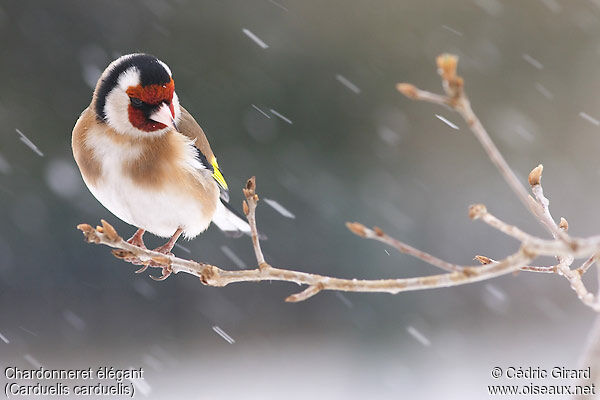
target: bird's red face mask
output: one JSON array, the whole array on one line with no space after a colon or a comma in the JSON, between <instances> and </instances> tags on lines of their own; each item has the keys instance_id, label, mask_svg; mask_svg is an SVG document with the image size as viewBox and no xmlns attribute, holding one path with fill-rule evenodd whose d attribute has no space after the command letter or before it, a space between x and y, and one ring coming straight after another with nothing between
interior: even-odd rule
<instances>
[{"instance_id":1,"label":"bird's red face mask","mask_svg":"<svg viewBox=\"0 0 600 400\"><path fill-rule=\"evenodd\" d=\"M175 123L175 111L173 103L174 89L174 82L172 79L167 84L154 84L145 86L139 85L129 87L126 92L130 99L130 103L128 107L128 115L130 123L137 129L147 132L151 132L164 129L168 127L176 128Z\"/></svg>"}]
</instances>

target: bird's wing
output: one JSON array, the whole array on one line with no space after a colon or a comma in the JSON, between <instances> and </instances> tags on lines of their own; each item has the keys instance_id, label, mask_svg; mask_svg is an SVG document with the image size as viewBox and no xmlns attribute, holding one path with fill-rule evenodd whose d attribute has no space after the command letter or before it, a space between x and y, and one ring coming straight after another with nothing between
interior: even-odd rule
<instances>
[{"instance_id":1,"label":"bird's wing","mask_svg":"<svg viewBox=\"0 0 600 400\"><path fill-rule=\"evenodd\" d=\"M177 124L178 131L192 140L198 152L198 157L201 163L209 170L213 173L213 177L220 187L222 196L228 199L228 188L226 182L219 169L216 158L213 153L204 131L202 129L188 111L181 107L181 117Z\"/></svg>"},{"instance_id":2,"label":"bird's wing","mask_svg":"<svg viewBox=\"0 0 600 400\"><path fill-rule=\"evenodd\" d=\"M197 155L199 160L205 168L211 171L213 177L219 186L220 190L220 203L218 203L213 222L223 231L228 234L238 236L242 233L250 234L250 227L245 218L229 204L229 193L227 184L220 170L216 159L205 134L203 130L187 110L181 107L181 117L177 124L178 131L192 140L197 150Z\"/></svg>"}]
</instances>

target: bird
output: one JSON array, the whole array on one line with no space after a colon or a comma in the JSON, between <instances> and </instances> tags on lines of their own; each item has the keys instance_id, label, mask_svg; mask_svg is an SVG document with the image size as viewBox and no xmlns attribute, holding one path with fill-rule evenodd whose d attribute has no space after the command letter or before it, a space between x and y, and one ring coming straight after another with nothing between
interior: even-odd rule
<instances>
[{"instance_id":1,"label":"bird","mask_svg":"<svg viewBox=\"0 0 600 400\"><path fill-rule=\"evenodd\" d=\"M121 56L109 64L98 80L90 104L81 114L72 130L72 151L84 182L94 197L117 218L138 229L127 242L145 249L143 238L145 231L169 240L154 251L169 255L180 236L191 239L205 231L212 222L223 231L237 236L250 233L250 227L244 216L229 204L228 186L205 134L203 130L193 117L179 102L171 70L166 64L151 54L135 53Z\"/></svg>"}]
</instances>

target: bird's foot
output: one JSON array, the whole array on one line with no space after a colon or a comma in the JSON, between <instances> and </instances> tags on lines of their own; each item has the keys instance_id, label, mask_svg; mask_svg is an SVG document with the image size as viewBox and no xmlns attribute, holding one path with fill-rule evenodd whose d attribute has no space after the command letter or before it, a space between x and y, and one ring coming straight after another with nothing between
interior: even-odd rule
<instances>
[{"instance_id":1,"label":"bird's foot","mask_svg":"<svg viewBox=\"0 0 600 400\"><path fill-rule=\"evenodd\" d=\"M156 277L152 275L149 277L156 281L163 281L169 277L171 275L173 271L171 266L169 265L167 266L163 266L162 269L162 273L160 277Z\"/></svg>"},{"instance_id":2,"label":"bird's foot","mask_svg":"<svg viewBox=\"0 0 600 400\"><path fill-rule=\"evenodd\" d=\"M148 249L145 245L143 240L143 236L146 231L142 229L138 229L131 238L129 238L126 242L133 245L143 249ZM144 271L148 268L148 262L143 262L140 258L136 257L128 257L124 259L124 260L135 265L140 265L143 267L135 271L135 273L140 273Z\"/></svg>"},{"instance_id":3,"label":"bird's foot","mask_svg":"<svg viewBox=\"0 0 600 400\"><path fill-rule=\"evenodd\" d=\"M150 261L150 266L161 267L162 269L162 273L160 277L156 277L150 274L150 278L156 281L162 281L166 279L170 276L173 271L170 265L166 266L158 264L154 261ZM174 255L171 251L175 243L171 244L171 240L164 245L152 250L168 256L172 256ZM147 265L135 272L140 273L145 271L149 265Z\"/></svg>"},{"instance_id":4,"label":"bird's foot","mask_svg":"<svg viewBox=\"0 0 600 400\"><path fill-rule=\"evenodd\" d=\"M172 256L171 250L172 250L178 238L179 238L183 231L181 228L178 228L171 238L170 238L168 242L161 246L154 249L153 251L154 251L170 256Z\"/></svg>"},{"instance_id":5,"label":"bird's foot","mask_svg":"<svg viewBox=\"0 0 600 400\"><path fill-rule=\"evenodd\" d=\"M139 273L146 269L148 265L148 263L147 261L145 262L141 260L141 259L137 257L132 255L133 256L123 258L123 260L130 263L134 265L142 265L143 267L139 270L136 271L136 273Z\"/></svg>"},{"instance_id":6,"label":"bird's foot","mask_svg":"<svg viewBox=\"0 0 600 400\"><path fill-rule=\"evenodd\" d=\"M171 251L174 246L174 242L173 244L170 244L168 241L166 244L153 249L153 251L169 256L173 256L174 255Z\"/></svg>"},{"instance_id":7,"label":"bird's foot","mask_svg":"<svg viewBox=\"0 0 600 400\"><path fill-rule=\"evenodd\" d=\"M143 249L147 249L143 241L143 235L145 231L142 229L138 229L134 235L129 239L128 238L127 243L134 245Z\"/></svg>"},{"instance_id":8,"label":"bird's foot","mask_svg":"<svg viewBox=\"0 0 600 400\"><path fill-rule=\"evenodd\" d=\"M134 273L138 274L143 272L148 268L149 264L147 263L138 263L130 261L132 264L137 265L141 265L143 266L134 272Z\"/></svg>"},{"instance_id":9,"label":"bird's foot","mask_svg":"<svg viewBox=\"0 0 600 400\"><path fill-rule=\"evenodd\" d=\"M143 236L146 230L142 229L138 229L132 237L127 240L127 244L128 243L143 249L147 249L143 240ZM125 261L129 262L135 265L140 265L143 266L134 272L137 274L144 272L147 268L153 264L152 262L144 261L137 257L130 257L125 259Z\"/></svg>"},{"instance_id":10,"label":"bird's foot","mask_svg":"<svg viewBox=\"0 0 600 400\"><path fill-rule=\"evenodd\" d=\"M161 246L153 249L153 251L169 256L174 256L171 251L174 246L177 239L180 236L181 232L179 229L168 242ZM156 281L163 281L171 275L173 271L171 265L160 265L153 261L148 265L162 268L162 273L160 277L156 277L150 274L150 278ZM142 272L148 267L147 267L141 269L135 272Z\"/></svg>"}]
</instances>

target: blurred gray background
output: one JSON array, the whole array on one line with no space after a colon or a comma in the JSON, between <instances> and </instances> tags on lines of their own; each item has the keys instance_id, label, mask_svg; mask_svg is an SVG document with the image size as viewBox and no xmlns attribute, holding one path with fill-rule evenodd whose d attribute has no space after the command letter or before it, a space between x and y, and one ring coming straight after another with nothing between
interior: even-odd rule
<instances>
[{"instance_id":1,"label":"blurred gray background","mask_svg":"<svg viewBox=\"0 0 600 400\"><path fill-rule=\"evenodd\" d=\"M256 175L260 197L275 200L296 216L288 219L262 201L257 212L259 228L270 237L263 245L268 260L278 266L348 278L410 277L438 273L435 268L348 233L343 222L353 220L380 227L400 239L450 261L468 264L477 253L500 259L519 244L466 217L468 204L483 201L494 214L535 234L546 234L516 200L458 116L445 108L408 101L395 91L395 83L405 80L434 91L441 91L433 60L440 52L456 52L472 103L501 150L524 182L532 167L545 163L544 185L555 217L566 216L575 235L598 233L600 117L600 4L596 1L359 1L224 0L80 1L2 1L0 5L0 333L0 365L82 368L104 365L145 368L147 377L137 399L322 398L486 398L492 366L576 367L594 314L579 302L566 281L556 276L523 273L467 286L395 295L323 293L300 304L285 304L282 299L300 288L288 283L241 283L222 288L204 287L192 276L178 275L159 283L133 273L134 267L113 258L107 248L85 244L75 225L107 219L126 237L135 231L105 210L85 188L70 152L71 130L80 112L88 105L96 79L111 59L133 51L151 52L171 66L181 102L206 130L232 191L232 202L241 208L241 187L249 176ZM231 253L250 266L254 260L249 239L229 239L212 226L205 234L175 250L176 254L236 269ZM16 128L38 146L43 158L20 141ZM231 345L212 329L217 326L235 340ZM264 49L243 32L247 29L269 46ZM457 131L437 118L436 113L458 125Z\"/></svg>"}]
</instances>

